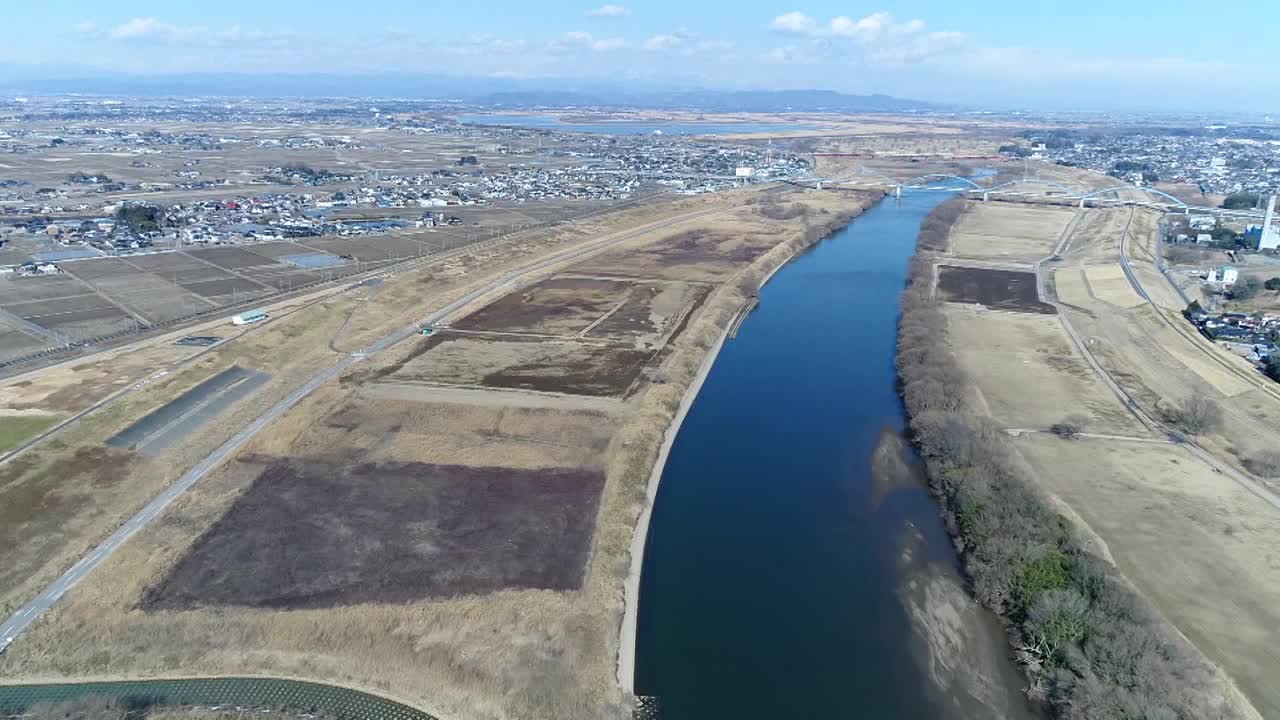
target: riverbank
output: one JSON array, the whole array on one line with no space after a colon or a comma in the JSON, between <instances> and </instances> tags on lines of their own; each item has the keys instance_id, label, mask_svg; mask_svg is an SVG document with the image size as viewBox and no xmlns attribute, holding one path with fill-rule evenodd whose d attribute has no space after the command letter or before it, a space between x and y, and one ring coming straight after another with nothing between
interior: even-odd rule
<instances>
[{"instance_id":1,"label":"riverbank","mask_svg":"<svg viewBox=\"0 0 1280 720\"><path fill-rule=\"evenodd\" d=\"M487 304L452 324L459 331L410 340L323 387L257 436L239 456L196 484L154 524L130 540L0 658L5 678L163 677L176 668L195 675L253 674L298 677L391 692L438 717L591 719L623 715L627 704L617 678L618 644L629 553L652 465L684 393L725 327L769 271L880 198L779 187L751 187L652 207L638 227L616 227L616 216L574 230L572 239L600 249L541 267L515 295L478 297ZM501 274L507 259L490 256L487 264L443 268L438 277L389 280L371 302L404 313L421 307L423 292ZM430 499L477 473L515 488L459 504ZM423 491L400 493L409 483L370 483L367 467L424 479ZM333 330L351 315L347 306L332 309L314 344L326 358ZM547 249L528 242L516 249L531 264ZM225 580L212 577L232 557L242 558ZM300 483L332 490L280 496ZM366 544L333 539L335 534L370 539ZM301 559L284 570L276 564L281 557ZM328 597L309 592L319 585L332 590ZM239 362L259 368L243 351Z\"/></svg>"},{"instance_id":2,"label":"riverbank","mask_svg":"<svg viewBox=\"0 0 1280 720\"><path fill-rule=\"evenodd\" d=\"M1258 714L1204 657L1159 614L1111 564L1093 554L1089 537L1059 511L1009 437L983 405L982 396L953 355L951 316L933 294L934 266L945 258L945 237L961 214L943 209L915 256L902 304L897 365L912 430L975 598L1006 620L1011 651L1023 667L1030 682L1029 694L1063 717L1148 717L1157 714L1180 717L1257 718Z\"/></svg>"},{"instance_id":3,"label":"riverbank","mask_svg":"<svg viewBox=\"0 0 1280 720\"><path fill-rule=\"evenodd\" d=\"M652 511L669 454L681 427L740 314L749 310L748 304L777 272L806 250L850 223L883 197L873 193L861 193L855 196L856 207L806 231L801 237L777 247L745 268L721 290L726 294L706 309L709 315L720 317L738 301L735 311L728 315L711 346L705 351L695 373L687 383L674 413L668 421L645 484L644 500L632 534L629 565L624 585L624 602L617 662L617 677L619 686L628 696L634 694L636 639L640 584ZM743 288L749 289L754 282L754 291L746 293ZM693 347L684 352L693 353Z\"/></svg>"}]
</instances>

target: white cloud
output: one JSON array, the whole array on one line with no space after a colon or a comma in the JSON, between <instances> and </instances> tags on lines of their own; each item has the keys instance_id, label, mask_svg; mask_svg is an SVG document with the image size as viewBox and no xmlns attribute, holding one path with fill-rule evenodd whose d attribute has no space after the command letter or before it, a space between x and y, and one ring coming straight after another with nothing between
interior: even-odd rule
<instances>
[{"instance_id":1,"label":"white cloud","mask_svg":"<svg viewBox=\"0 0 1280 720\"><path fill-rule=\"evenodd\" d=\"M454 42L446 46L446 51L453 55L466 56L480 56L510 54L521 52L525 50L528 44L521 39L510 39L502 38L485 33L470 36L462 40Z\"/></svg>"},{"instance_id":2,"label":"white cloud","mask_svg":"<svg viewBox=\"0 0 1280 720\"><path fill-rule=\"evenodd\" d=\"M927 32L925 22L919 18L900 23L887 11L875 12L857 19L846 16L834 16L824 23L798 11L776 17L771 24L771 29L809 37L810 48L807 55L837 61L893 65L922 62L941 55L954 53L965 45L967 38L963 33L947 31Z\"/></svg>"},{"instance_id":3,"label":"white cloud","mask_svg":"<svg viewBox=\"0 0 1280 720\"><path fill-rule=\"evenodd\" d=\"M764 60L772 64L785 65L808 64L815 62L815 58L810 54L795 46L783 46L772 48L764 54Z\"/></svg>"},{"instance_id":4,"label":"white cloud","mask_svg":"<svg viewBox=\"0 0 1280 720\"><path fill-rule=\"evenodd\" d=\"M682 38L672 34L659 34L648 38L641 44L644 49L653 51L666 50L670 49L682 44Z\"/></svg>"},{"instance_id":5,"label":"white cloud","mask_svg":"<svg viewBox=\"0 0 1280 720\"><path fill-rule=\"evenodd\" d=\"M803 34L809 34L817 31L817 23L813 18L798 11L794 11L775 17L770 26L774 30L781 32Z\"/></svg>"},{"instance_id":6,"label":"white cloud","mask_svg":"<svg viewBox=\"0 0 1280 720\"><path fill-rule=\"evenodd\" d=\"M872 52L872 59L879 64L903 64L923 61L939 55L946 54L962 49L967 41L967 35L957 32L932 32L914 34L913 36L879 47Z\"/></svg>"},{"instance_id":7,"label":"white cloud","mask_svg":"<svg viewBox=\"0 0 1280 720\"><path fill-rule=\"evenodd\" d=\"M624 6L616 4L607 4L591 10L586 14L591 17L621 17L629 14L629 10Z\"/></svg>"},{"instance_id":8,"label":"white cloud","mask_svg":"<svg viewBox=\"0 0 1280 720\"><path fill-rule=\"evenodd\" d=\"M618 37L606 38L593 41L590 46L593 51L609 51L623 48L627 46L625 39Z\"/></svg>"},{"instance_id":9,"label":"white cloud","mask_svg":"<svg viewBox=\"0 0 1280 720\"><path fill-rule=\"evenodd\" d=\"M770 26L774 30L795 34L800 34L818 38L845 38L864 43L873 43L890 36L908 36L923 34L926 26L923 20L915 19L902 23L896 22L892 14L886 11L880 11L855 19L843 15L830 18L826 23L820 23L812 17L797 11L775 17Z\"/></svg>"},{"instance_id":10,"label":"white cloud","mask_svg":"<svg viewBox=\"0 0 1280 720\"><path fill-rule=\"evenodd\" d=\"M887 12L882 11L868 15L856 21L846 16L833 17L828 24L828 33L836 36L853 38L864 42L868 42L876 40L893 26L892 16Z\"/></svg>"},{"instance_id":11,"label":"white cloud","mask_svg":"<svg viewBox=\"0 0 1280 720\"><path fill-rule=\"evenodd\" d=\"M99 28L95 24L87 22L77 24L74 30L87 37L109 40L124 44L178 45L197 47L223 47L237 43L252 43L260 47L284 47L297 38L295 33L287 31L267 31L235 25L219 28L211 28L203 26L180 26L151 17L137 17L107 28Z\"/></svg>"},{"instance_id":12,"label":"white cloud","mask_svg":"<svg viewBox=\"0 0 1280 720\"><path fill-rule=\"evenodd\" d=\"M620 37L596 38L591 32L575 31L565 32L561 39L553 40L546 45L547 49L553 52L562 52L585 48L595 51L602 52L620 49L627 46L626 40Z\"/></svg>"},{"instance_id":13,"label":"white cloud","mask_svg":"<svg viewBox=\"0 0 1280 720\"><path fill-rule=\"evenodd\" d=\"M108 32L109 37L118 40L127 40L152 38L168 40L176 39L189 34L187 30L174 25L162 22L152 16L145 18L134 18L111 28Z\"/></svg>"}]
</instances>

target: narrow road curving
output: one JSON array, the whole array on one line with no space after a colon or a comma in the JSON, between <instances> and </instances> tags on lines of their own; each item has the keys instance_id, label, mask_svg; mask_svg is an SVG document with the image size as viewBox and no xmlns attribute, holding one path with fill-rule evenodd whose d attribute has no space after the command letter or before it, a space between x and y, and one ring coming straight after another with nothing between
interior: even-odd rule
<instances>
[{"instance_id":1,"label":"narrow road curving","mask_svg":"<svg viewBox=\"0 0 1280 720\"><path fill-rule=\"evenodd\" d=\"M1188 438L1172 435L1169 429L1148 414L1099 362L1073 326L1058 300L1049 298L1045 295L1041 264L1050 260L1051 256L1035 262L1034 269L1039 300L1055 307L1059 319L1075 347L1093 370L1134 417L1150 431L1165 438L1168 443L1182 447L1207 464L1215 471L1233 480L1280 511L1280 497L1254 479L1215 457ZM1120 240L1120 261L1125 274L1137 293L1147 302L1152 303L1136 275L1131 269L1124 251L1124 238L1128 235L1136 208L1123 229Z\"/></svg>"}]
</instances>

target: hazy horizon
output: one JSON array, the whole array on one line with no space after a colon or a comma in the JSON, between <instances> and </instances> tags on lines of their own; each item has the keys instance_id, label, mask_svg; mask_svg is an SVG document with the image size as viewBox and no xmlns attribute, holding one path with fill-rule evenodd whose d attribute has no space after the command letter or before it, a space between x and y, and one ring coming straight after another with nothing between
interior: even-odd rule
<instances>
[{"instance_id":1,"label":"hazy horizon","mask_svg":"<svg viewBox=\"0 0 1280 720\"><path fill-rule=\"evenodd\" d=\"M1064 109L1264 112L1277 110L1274 90L1280 88L1269 51L1268 30L1280 17L1277 6L1260 6L1245 14L1220 15L1142 0L1101 9L1066 6L1035 9L1002 0L967 7L934 0L866 5L813 0L795 4L679 3L669 0L615 4L553 2L530 6L456 6L447 11L377 0L361 3L359 10L288 0L267 4L230 0L214 7L133 1L127 9L80 0L8 7L9 27L20 28L0 50L0 75L13 84L56 76L103 74L137 76L202 73L368 75L406 73L453 78L633 84L651 87L741 90L823 89L858 95L876 94L970 107Z\"/></svg>"}]
</instances>

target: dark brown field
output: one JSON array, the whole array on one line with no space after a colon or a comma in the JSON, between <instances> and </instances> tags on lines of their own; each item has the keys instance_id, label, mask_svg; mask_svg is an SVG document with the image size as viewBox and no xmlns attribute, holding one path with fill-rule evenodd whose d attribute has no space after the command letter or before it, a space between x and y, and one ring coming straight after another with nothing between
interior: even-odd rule
<instances>
[{"instance_id":1,"label":"dark brown field","mask_svg":"<svg viewBox=\"0 0 1280 720\"><path fill-rule=\"evenodd\" d=\"M199 259L230 270L277 265L276 261L237 247L215 247L199 251Z\"/></svg>"},{"instance_id":2,"label":"dark brown field","mask_svg":"<svg viewBox=\"0 0 1280 720\"><path fill-rule=\"evenodd\" d=\"M422 340L406 358L367 377L353 376L356 380L389 378L394 381L517 389L603 397L623 396L630 390L646 363L655 355L654 351L636 349L630 346L516 336L460 335L445 332Z\"/></svg>"},{"instance_id":3,"label":"dark brown field","mask_svg":"<svg viewBox=\"0 0 1280 720\"><path fill-rule=\"evenodd\" d=\"M202 296L211 298L224 295L252 293L264 293L269 290L262 285L243 278L233 277L222 277L215 279L211 279L194 282L186 282L181 285L184 289Z\"/></svg>"},{"instance_id":4,"label":"dark brown field","mask_svg":"<svg viewBox=\"0 0 1280 720\"><path fill-rule=\"evenodd\" d=\"M323 607L374 602L403 602L424 598L485 593L512 588L569 590L581 586L604 473L579 469L528 470L415 463L341 464L276 460L268 464L253 485L142 600L144 609L178 609L215 605L290 608Z\"/></svg>"},{"instance_id":5,"label":"dark brown field","mask_svg":"<svg viewBox=\"0 0 1280 720\"><path fill-rule=\"evenodd\" d=\"M1053 306L1040 302L1038 298L1034 273L1014 271L944 265L939 267L938 291L944 300L952 302L979 304L990 308L1032 313L1051 314L1057 313Z\"/></svg>"},{"instance_id":6,"label":"dark brown field","mask_svg":"<svg viewBox=\"0 0 1280 720\"><path fill-rule=\"evenodd\" d=\"M575 335L584 330L628 297L632 289L630 282L586 278L553 278L508 295L486 306L455 324L459 329Z\"/></svg>"},{"instance_id":7,"label":"dark brown field","mask_svg":"<svg viewBox=\"0 0 1280 720\"><path fill-rule=\"evenodd\" d=\"M775 245L773 239L757 235L747 235L736 232L697 229L678 233L644 246L613 250L573 266L571 270L575 273L648 278L665 278L711 282L721 280L742 264L755 259Z\"/></svg>"}]
</instances>

